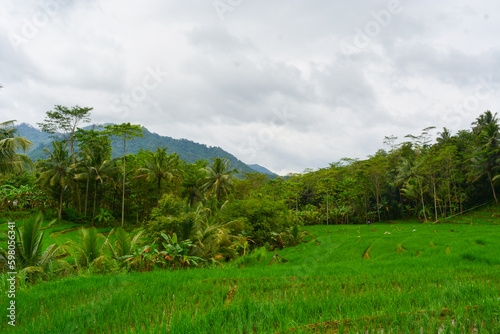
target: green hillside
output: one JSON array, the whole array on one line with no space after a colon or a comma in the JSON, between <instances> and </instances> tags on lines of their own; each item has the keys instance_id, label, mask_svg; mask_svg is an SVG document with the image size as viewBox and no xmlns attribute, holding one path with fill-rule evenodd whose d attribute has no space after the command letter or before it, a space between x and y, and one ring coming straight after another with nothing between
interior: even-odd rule
<instances>
[{"instance_id":1,"label":"green hillside","mask_svg":"<svg viewBox=\"0 0 500 334\"><path fill-rule=\"evenodd\" d=\"M198 160L209 160L212 158L222 158L227 157L230 161L232 167L237 169L242 172L251 173L257 172L245 164L230 153L219 147L213 147L198 143L185 139L176 139L151 132L145 128L143 128L144 137L133 140L127 142L126 151L127 154L135 154L141 149L154 151L158 147L166 146L169 153L175 153L179 154L180 158L189 163L193 163ZM25 123L21 123L18 127L19 135L29 140L34 144L32 149L28 152L28 156L33 160L44 159L45 155L42 148L50 148L51 136ZM119 140L112 140L112 156L117 157L123 155L123 143ZM83 129L90 129L94 126L88 126Z\"/></svg>"},{"instance_id":2,"label":"green hillside","mask_svg":"<svg viewBox=\"0 0 500 334\"><path fill-rule=\"evenodd\" d=\"M268 175L269 178L273 179L278 177L279 175L260 165L256 164L248 164L249 167L258 172L264 174Z\"/></svg>"}]
</instances>

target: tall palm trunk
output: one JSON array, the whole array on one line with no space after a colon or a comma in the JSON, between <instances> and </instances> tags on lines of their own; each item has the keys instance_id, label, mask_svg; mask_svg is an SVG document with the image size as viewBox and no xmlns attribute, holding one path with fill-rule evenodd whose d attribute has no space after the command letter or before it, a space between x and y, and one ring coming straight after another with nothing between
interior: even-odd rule
<instances>
[{"instance_id":1,"label":"tall palm trunk","mask_svg":"<svg viewBox=\"0 0 500 334\"><path fill-rule=\"evenodd\" d=\"M58 219L61 220L62 216L62 212L63 194L63 188L60 184L59 189L59 204L58 215Z\"/></svg>"},{"instance_id":2,"label":"tall palm trunk","mask_svg":"<svg viewBox=\"0 0 500 334\"><path fill-rule=\"evenodd\" d=\"M448 182L448 198L450 211L450 215L452 215L453 214L452 209L452 204L451 200L452 196L451 191L451 182ZM446 212L445 210L445 214L446 216Z\"/></svg>"},{"instance_id":3,"label":"tall palm trunk","mask_svg":"<svg viewBox=\"0 0 500 334\"><path fill-rule=\"evenodd\" d=\"M425 206L425 204L423 194L423 188L420 181L420 178L417 177L417 180L419 185L421 197L422 209L424 216L424 221L427 221Z\"/></svg>"},{"instance_id":4,"label":"tall palm trunk","mask_svg":"<svg viewBox=\"0 0 500 334\"><path fill-rule=\"evenodd\" d=\"M498 200L496 194L494 185L492 180L491 173L487 173L488 177L491 187L495 202L498 207Z\"/></svg>"},{"instance_id":5,"label":"tall palm trunk","mask_svg":"<svg viewBox=\"0 0 500 334\"><path fill-rule=\"evenodd\" d=\"M327 225L329 225L329 202L328 193L327 196Z\"/></svg>"},{"instance_id":6,"label":"tall palm trunk","mask_svg":"<svg viewBox=\"0 0 500 334\"><path fill-rule=\"evenodd\" d=\"M94 226L95 213L96 207L96 201L97 185L97 180L95 181L94 192L93 204L92 221L92 226Z\"/></svg>"},{"instance_id":7,"label":"tall palm trunk","mask_svg":"<svg viewBox=\"0 0 500 334\"><path fill-rule=\"evenodd\" d=\"M436 186L435 181L433 178L433 183L434 199L434 205L435 217L435 221L439 220L438 219L437 205L437 201Z\"/></svg>"},{"instance_id":8,"label":"tall palm trunk","mask_svg":"<svg viewBox=\"0 0 500 334\"><path fill-rule=\"evenodd\" d=\"M462 190L460 186L459 190L460 196L460 213L463 213L463 201Z\"/></svg>"},{"instance_id":9,"label":"tall palm trunk","mask_svg":"<svg viewBox=\"0 0 500 334\"><path fill-rule=\"evenodd\" d=\"M84 215L86 218L87 214L88 199L88 195L89 183L90 177L87 173L86 191L85 198L85 202Z\"/></svg>"},{"instance_id":10,"label":"tall palm trunk","mask_svg":"<svg viewBox=\"0 0 500 334\"><path fill-rule=\"evenodd\" d=\"M124 146L123 165L123 174L122 197L122 218L121 225L122 229L124 225L124 218L125 200L125 187L126 161L125 157L126 147L126 141L124 136Z\"/></svg>"},{"instance_id":11,"label":"tall palm trunk","mask_svg":"<svg viewBox=\"0 0 500 334\"><path fill-rule=\"evenodd\" d=\"M158 177L158 181L157 188L158 188L157 190L157 194L158 202L160 201L161 189L161 179L162 178Z\"/></svg>"},{"instance_id":12,"label":"tall palm trunk","mask_svg":"<svg viewBox=\"0 0 500 334\"><path fill-rule=\"evenodd\" d=\"M378 221L381 221L380 212L379 206L380 207L379 201L380 203L379 199L378 192L377 190L376 201L377 207Z\"/></svg>"},{"instance_id":13,"label":"tall palm trunk","mask_svg":"<svg viewBox=\"0 0 500 334\"><path fill-rule=\"evenodd\" d=\"M80 186L77 182L76 187L77 196L78 206L78 212L81 213L81 197L80 190Z\"/></svg>"}]
</instances>

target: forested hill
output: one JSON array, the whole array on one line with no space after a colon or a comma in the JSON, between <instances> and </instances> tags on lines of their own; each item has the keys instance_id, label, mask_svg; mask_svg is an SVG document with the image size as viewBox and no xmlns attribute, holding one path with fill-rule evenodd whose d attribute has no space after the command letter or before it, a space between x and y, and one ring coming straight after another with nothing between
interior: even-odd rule
<instances>
[{"instance_id":1,"label":"forested hill","mask_svg":"<svg viewBox=\"0 0 500 334\"><path fill-rule=\"evenodd\" d=\"M275 173L264 167L257 164L249 164L248 166L254 170L260 173L268 175L269 177L273 179L279 176L279 175Z\"/></svg>"},{"instance_id":2,"label":"forested hill","mask_svg":"<svg viewBox=\"0 0 500 334\"><path fill-rule=\"evenodd\" d=\"M143 128L144 137L127 141L126 150L126 154L135 154L141 149L154 151L158 147L162 147L166 146L168 149L168 153L175 153L179 154L180 158L189 163L202 159L210 161L211 158L217 157L222 158L227 157L230 161L232 167L237 169L242 172L252 173L257 172L235 157L235 156L219 147L213 147L198 143L185 139L176 139L166 136L162 136L151 132L145 128ZM49 135L36 128L26 123L23 123L15 127L19 130L19 135L31 141L34 145L32 149L28 152L28 156L35 161L42 158L46 158L46 154L43 152L43 148L50 148L50 143L52 139ZM123 155L123 142L120 140L112 140L112 156L117 157ZM94 126L83 127L87 130Z\"/></svg>"}]
</instances>

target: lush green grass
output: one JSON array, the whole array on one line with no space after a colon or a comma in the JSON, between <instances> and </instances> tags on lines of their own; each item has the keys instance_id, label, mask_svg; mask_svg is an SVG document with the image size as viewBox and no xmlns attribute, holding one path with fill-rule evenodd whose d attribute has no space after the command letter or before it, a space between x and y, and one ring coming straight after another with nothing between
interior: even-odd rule
<instances>
[{"instance_id":1,"label":"lush green grass","mask_svg":"<svg viewBox=\"0 0 500 334\"><path fill-rule=\"evenodd\" d=\"M469 223L477 224L481 224L500 225L500 211L496 207L489 205L491 206L482 206L477 210L461 215L454 216L446 219L443 219L442 222L458 224L471 224Z\"/></svg>"},{"instance_id":2,"label":"lush green grass","mask_svg":"<svg viewBox=\"0 0 500 334\"><path fill-rule=\"evenodd\" d=\"M428 333L467 332L500 333L500 228L490 218L482 219L484 212L498 213L490 207L479 211L468 215L474 223L419 224L415 221L398 221L391 224L377 224L357 226L309 226L305 228L317 237L313 242L280 251L279 255L289 260L268 266L274 253L269 253L259 261L246 261L246 267L231 265L221 268L81 277L40 284L17 292L18 323L14 331L9 325L6 333L229 333L285 333L294 328L294 333L374 332ZM8 301L3 294L0 300L0 309L5 310ZM370 258L362 259L368 248Z\"/></svg>"},{"instance_id":3,"label":"lush green grass","mask_svg":"<svg viewBox=\"0 0 500 334\"><path fill-rule=\"evenodd\" d=\"M64 221L59 221L48 227L47 227L50 221L45 221L44 226L45 235L42 244L42 248L44 249L53 244L61 245L69 241L79 242L81 238L80 228L84 227L80 224ZM6 250L7 242L7 237L6 233L8 226L6 219L0 219L0 247ZM98 232L106 236L108 235L112 228L108 227L98 227ZM25 220L16 221L16 226L21 230ZM65 259L70 263L74 263L73 257L70 256ZM114 240L114 236L110 236L110 242Z\"/></svg>"},{"instance_id":4,"label":"lush green grass","mask_svg":"<svg viewBox=\"0 0 500 334\"><path fill-rule=\"evenodd\" d=\"M51 227L45 229L45 236L42 244L44 249L48 246L55 243L61 245L66 242L72 240L78 242L80 235L79 229L83 226L80 224L64 221L54 223ZM5 221L0 222L0 247L5 248L7 244L7 238L5 234L7 230L8 225L7 220L3 220ZM99 233L108 234L113 228L105 227L103 228L98 228ZM16 221L16 227L21 228L23 226L24 220L19 220L21 221ZM45 222L44 226L48 225L49 221Z\"/></svg>"}]
</instances>

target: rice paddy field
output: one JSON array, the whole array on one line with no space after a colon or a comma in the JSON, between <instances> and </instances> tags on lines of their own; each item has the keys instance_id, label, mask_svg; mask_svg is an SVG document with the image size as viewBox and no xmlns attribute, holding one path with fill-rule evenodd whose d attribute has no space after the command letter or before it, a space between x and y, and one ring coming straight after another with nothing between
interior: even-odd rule
<instances>
[{"instance_id":1,"label":"rice paddy field","mask_svg":"<svg viewBox=\"0 0 500 334\"><path fill-rule=\"evenodd\" d=\"M17 325L14 329L2 320L1 333L500 333L500 212L495 208L487 207L472 213L452 218L439 223L421 223L411 220L362 225L307 226L303 229L315 237L307 237L311 241L278 252L279 258L270 265L274 252L258 251L233 263L214 268L122 274L110 276L82 276L44 283L18 290L16 295ZM0 309L6 310L8 301L2 292ZM65 234L57 234L55 230L50 236L60 242Z\"/></svg>"}]
</instances>

